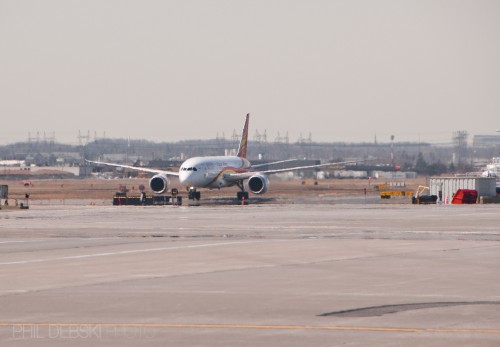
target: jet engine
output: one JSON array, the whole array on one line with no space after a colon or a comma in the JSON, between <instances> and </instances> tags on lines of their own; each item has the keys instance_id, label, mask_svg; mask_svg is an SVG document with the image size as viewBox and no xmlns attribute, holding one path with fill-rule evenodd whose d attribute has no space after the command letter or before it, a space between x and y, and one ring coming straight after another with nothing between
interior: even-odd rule
<instances>
[{"instance_id":1,"label":"jet engine","mask_svg":"<svg viewBox=\"0 0 500 347\"><path fill-rule=\"evenodd\" d=\"M149 182L150 188L156 193L160 194L166 191L168 187L168 181L166 176L160 174L152 177Z\"/></svg>"},{"instance_id":2,"label":"jet engine","mask_svg":"<svg viewBox=\"0 0 500 347\"><path fill-rule=\"evenodd\" d=\"M258 175L251 176L248 181L248 187L251 192L255 194L262 194L267 192L269 185L269 180L267 176L258 174Z\"/></svg>"}]
</instances>

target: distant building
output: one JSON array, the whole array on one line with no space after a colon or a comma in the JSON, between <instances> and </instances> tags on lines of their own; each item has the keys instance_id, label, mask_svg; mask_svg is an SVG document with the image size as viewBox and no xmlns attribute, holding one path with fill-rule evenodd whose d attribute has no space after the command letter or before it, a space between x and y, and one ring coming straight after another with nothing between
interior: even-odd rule
<instances>
[{"instance_id":1,"label":"distant building","mask_svg":"<svg viewBox=\"0 0 500 347\"><path fill-rule=\"evenodd\" d=\"M473 138L473 147L493 147L500 146L500 135L475 135Z\"/></svg>"}]
</instances>

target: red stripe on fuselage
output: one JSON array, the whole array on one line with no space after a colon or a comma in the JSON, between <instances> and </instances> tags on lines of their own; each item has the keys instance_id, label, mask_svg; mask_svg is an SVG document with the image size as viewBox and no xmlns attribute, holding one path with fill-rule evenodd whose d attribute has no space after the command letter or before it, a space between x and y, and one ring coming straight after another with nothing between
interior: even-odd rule
<instances>
[{"instance_id":1,"label":"red stripe on fuselage","mask_svg":"<svg viewBox=\"0 0 500 347\"><path fill-rule=\"evenodd\" d=\"M244 168L224 167L211 182L204 187L210 187L217 181L227 173L232 174L239 174L243 173L252 172L253 170L248 169Z\"/></svg>"}]
</instances>

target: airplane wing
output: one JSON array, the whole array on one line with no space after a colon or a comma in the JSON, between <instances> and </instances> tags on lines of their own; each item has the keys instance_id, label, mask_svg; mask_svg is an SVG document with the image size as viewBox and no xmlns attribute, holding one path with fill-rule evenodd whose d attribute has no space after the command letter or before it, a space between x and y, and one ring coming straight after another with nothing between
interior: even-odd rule
<instances>
[{"instance_id":1,"label":"airplane wing","mask_svg":"<svg viewBox=\"0 0 500 347\"><path fill-rule=\"evenodd\" d=\"M179 172L170 171L166 171L162 170L137 167L127 165L123 165L110 163L94 161L86 160L86 162L95 164L111 166L116 167L125 168L137 171L139 171L156 174L161 174L173 176L179 176Z\"/></svg>"},{"instance_id":2,"label":"airplane wing","mask_svg":"<svg viewBox=\"0 0 500 347\"><path fill-rule=\"evenodd\" d=\"M306 166L297 167L281 169L270 170L258 171L251 171L243 173L227 173L223 176L225 180L232 181L238 181L250 178L252 176L258 174L274 174L278 173L296 171L306 169L334 166L353 164L358 163L363 161L346 161L344 162L329 163Z\"/></svg>"},{"instance_id":3,"label":"airplane wing","mask_svg":"<svg viewBox=\"0 0 500 347\"><path fill-rule=\"evenodd\" d=\"M289 160L285 160L273 162L261 164L253 165L249 168L251 169L254 169L265 166L270 166L278 164L288 162L295 161L298 159L287 159Z\"/></svg>"}]
</instances>

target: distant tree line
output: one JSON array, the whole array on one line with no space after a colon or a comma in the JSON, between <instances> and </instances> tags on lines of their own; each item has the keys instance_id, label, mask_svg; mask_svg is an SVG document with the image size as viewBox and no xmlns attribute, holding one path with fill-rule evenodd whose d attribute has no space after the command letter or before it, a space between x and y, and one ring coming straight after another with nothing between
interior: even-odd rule
<instances>
[{"instance_id":1,"label":"distant tree line","mask_svg":"<svg viewBox=\"0 0 500 347\"><path fill-rule=\"evenodd\" d=\"M462 144L458 151L457 146L439 146L426 143L396 142L392 144L388 143L330 143L308 142L287 143L281 142L261 142L249 141L248 158L254 160L261 159L265 161L288 159L305 159L327 161L357 160L372 158L379 164L399 165L403 170L416 171L421 174L434 175L447 172L472 171L475 162L482 158L484 162L500 154L500 146L468 148ZM138 162L147 163L152 160L182 160L195 156L222 155L233 152L238 146L238 141L222 140L200 140L158 143L146 140L112 139L100 139L84 145L72 145L50 142L23 142L0 146L0 159L24 160L28 158L38 165L55 165L63 159L65 164L74 165L84 164L84 159L99 160L110 158L114 161L126 163Z\"/></svg>"}]
</instances>

